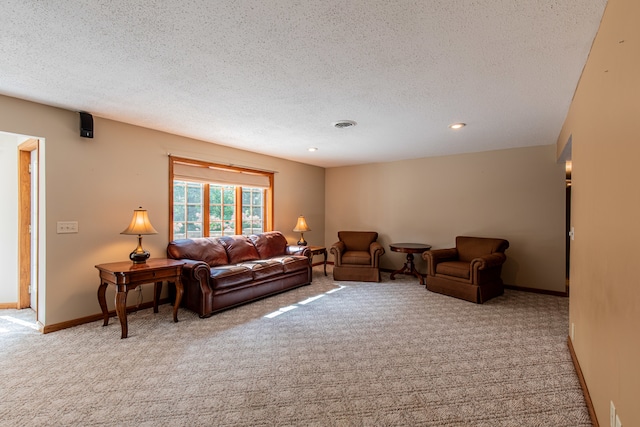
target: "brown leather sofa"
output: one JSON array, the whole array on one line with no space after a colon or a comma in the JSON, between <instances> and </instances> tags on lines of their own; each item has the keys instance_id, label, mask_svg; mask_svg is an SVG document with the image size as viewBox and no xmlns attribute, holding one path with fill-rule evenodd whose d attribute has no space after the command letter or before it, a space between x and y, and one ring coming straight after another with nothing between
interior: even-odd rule
<instances>
[{"instance_id":1,"label":"brown leather sofa","mask_svg":"<svg viewBox=\"0 0 640 427\"><path fill-rule=\"evenodd\" d=\"M431 250L423 253L422 257L427 263L426 287L431 291L478 303L482 303L492 298L503 294L504 288L501 273L502 266L506 260L505 250L509 247L509 242L505 239L457 236L455 248Z\"/></svg>"},{"instance_id":2,"label":"brown leather sofa","mask_svg":"<svg viewBox=\"0 0 640 427\"><path fill-rule=\"evenodd\" d=\"M167 248L167 257L185 261L181 278L184 289L182 305L204 317L208 317L218 311L297 287L310 284L312 280L310 249L305 246L290 246L280 232L274 231L250 236L239 235L208 238L181 239L170 242Z\"/></svg>"},{"instance_id":3,"label":"brown leather sofa","mask_svg":"<svg viewBox=\"0 0 640 427\"><path fill-rule=\"evenodd\" d=\"M334 265L333 272L334 280L380 282L379 258L386 252L381 244L377 242L378 232L346 231L338 231L338 237L339 241L333 244L330 250L334 258Z\"/></svg>"}]
</instances>

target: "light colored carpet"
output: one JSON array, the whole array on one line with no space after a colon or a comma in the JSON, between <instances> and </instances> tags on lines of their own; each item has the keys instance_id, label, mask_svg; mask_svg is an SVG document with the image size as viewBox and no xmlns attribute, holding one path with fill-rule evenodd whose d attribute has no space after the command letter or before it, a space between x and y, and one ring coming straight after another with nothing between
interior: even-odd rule
<instances>
[{"instance_id":1,"label":"light colored carpet","mask_svg":"<svg viewBox=\"0 0 640 427\"><path fill-rule=\"evenodd\" d=\"M0 424L4 426L98 426L468 426L591 426L589 416L567 347L568 299L507 290L505 295L480 305L428 292L413 278L401 275L394 282L383 272L383 283L334 282L315 267L313 284L202 319L182 308L179 313L180 323L173 324L170 305L163 305L157 315L149 309L129 314L129 338L121 341L119 323L114 317L106 328L101 321L45 335L16 322L30 312L0 309ZM279 310L281 315L264 317Z\"/></svg>"}]
</instances>

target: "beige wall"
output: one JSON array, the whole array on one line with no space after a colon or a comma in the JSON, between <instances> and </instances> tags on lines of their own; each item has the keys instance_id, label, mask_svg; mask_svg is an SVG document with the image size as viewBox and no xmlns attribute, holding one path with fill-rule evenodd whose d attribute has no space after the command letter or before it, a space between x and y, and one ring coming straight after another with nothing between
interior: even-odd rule
<instances>
[{"instance_id":1,"label":"beige wall","mask_svg":"<svg viewBox=\"0 0 640 427\"><path fill-rule=\"evenodd\" d=\"M313 231L304 234L309 242L321 241L324 235L324 169L195 140L104 119L94 116L95 138L89 139L79 137L79 118L77 113L12 98L0 96L0 131L36 136L46 139L45 168L46 193L45 222L46 253L40 263L45 271L46 306L40 309L47 314L39 319L46 326L99 313L96 295L98 280L96 264L126 259L136 244L135 236L119 235L129 222L134 208L141 206L148 209L151 221L160 234L142 238L144 246L155 257L163 257L169 240L168 167L168 153L210 161L275 171L275 229L282 230L292 244L300 237L292 231L298 215L305 214ZM79 234L56 234L56 221L79 221ZM146 286L145 301L151 300L151 286ZM136 295L130 295L129 304L135 303ZM111 309L113 289L108 296ZM18 286L14 283L2 286Z\"/></svg>"},{"instance_id":2,"label":"beige wall","mask_svg":"<svg viewBox=\"0 0 640 427\"><path fill-rule=\"evenodd\" d=\"M337 240L337 231L350 229L378 231L386 252L381 261L382 267L396 270L405 260L405 254L390 252L388 244L396 242L415 242L431 244L435 248L453 247L456 235L468 235L505 238L509 240L508 260L504 267L503 276L505 283L518 286L565 292L565 165L557 163L554 145L504 150L329 169L326 173L326 214L325 241L329 245ZM416 268L425 273L424 261L420 257Z\"/></svg>"},{"instance_id":3,"label":"beige wall","mask_svg":"<svg viewBox=\"0 0 640 427\"><path fill-rule=\"evenodd\" d=\"M624 426L640 425L640 277L637 270L640 230L638 223L640 216L639 170L640 148L638 122L640 115L640 3L636 0L609 0L598 35L595 40L559 140L558 152L571 134L572 144L572 224L575 228L575 239L571 248L571 276L570 321L576 325L573 344L601 426L609 426L609 405L612 400Z\"/></svg>"}]
</instances>

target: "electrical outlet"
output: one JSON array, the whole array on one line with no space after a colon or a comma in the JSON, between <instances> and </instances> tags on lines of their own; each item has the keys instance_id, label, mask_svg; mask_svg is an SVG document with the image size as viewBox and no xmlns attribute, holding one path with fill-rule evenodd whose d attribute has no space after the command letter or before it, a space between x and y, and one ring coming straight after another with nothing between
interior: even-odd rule
<instances>
[{"instance_id":1,"label":"electrical outlet","mask_svg":"<svg viewBox=\"0 0 640 427\"><path fill-rule=\"evenodd\" d=\"M57 234L61 234L78 233L78 222L76 221L58 221L57 224Z\"/></svg>"},{"instance_id":2,"label":"electrical outlet","mask_svg":"<svg viewBox=\"0 0 640 427\"><path fill-rule=\"evenodd\" d=\"M622 427L622 424L620 419L618 415L616 413L615 420L615 427Z\"/></svg>"},{"instance_id":3,"label":"electrical outlet","mask_svg":"<svg viewBox=\"0 0 640 427\"><path fill-rule=\"evenodd\" d=\"M615 427L616 419L616 409L614 404L613 401L610 401L610 427Z\"/></svg>"}]
</instances>

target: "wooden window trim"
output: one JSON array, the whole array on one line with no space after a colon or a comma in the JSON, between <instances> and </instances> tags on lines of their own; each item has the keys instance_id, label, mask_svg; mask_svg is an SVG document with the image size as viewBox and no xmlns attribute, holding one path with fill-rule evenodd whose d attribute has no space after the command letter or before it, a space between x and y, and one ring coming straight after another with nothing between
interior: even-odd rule
<instances>
[{"instance_id":1,"label":"wooden window trim","mask_svg":"<svg viewBox=\"0 0 640 427\"><path fill-rule=\"evenodd\" d=\"M173 207L174 193L173 189L174 175L174 167L175 163L181 163L191 165L220 169L229 171L242 172L264 176L268 178L269 186L264 188L263 199L263 227L264 231L272 231L274 226L274 172L263 171L244 167L227 165L180 157L169 155L169 241L173 240L173 236L174 232L173 228L174 220ZM242 233L242 185L235 183L236 191L236 231ZM209 213L210 202L209 191L209 183L205 182L203 200L203 205ZM208 215L203 214L203 232L209 233L210 220Z\"/></svg>"}]
</instances>

